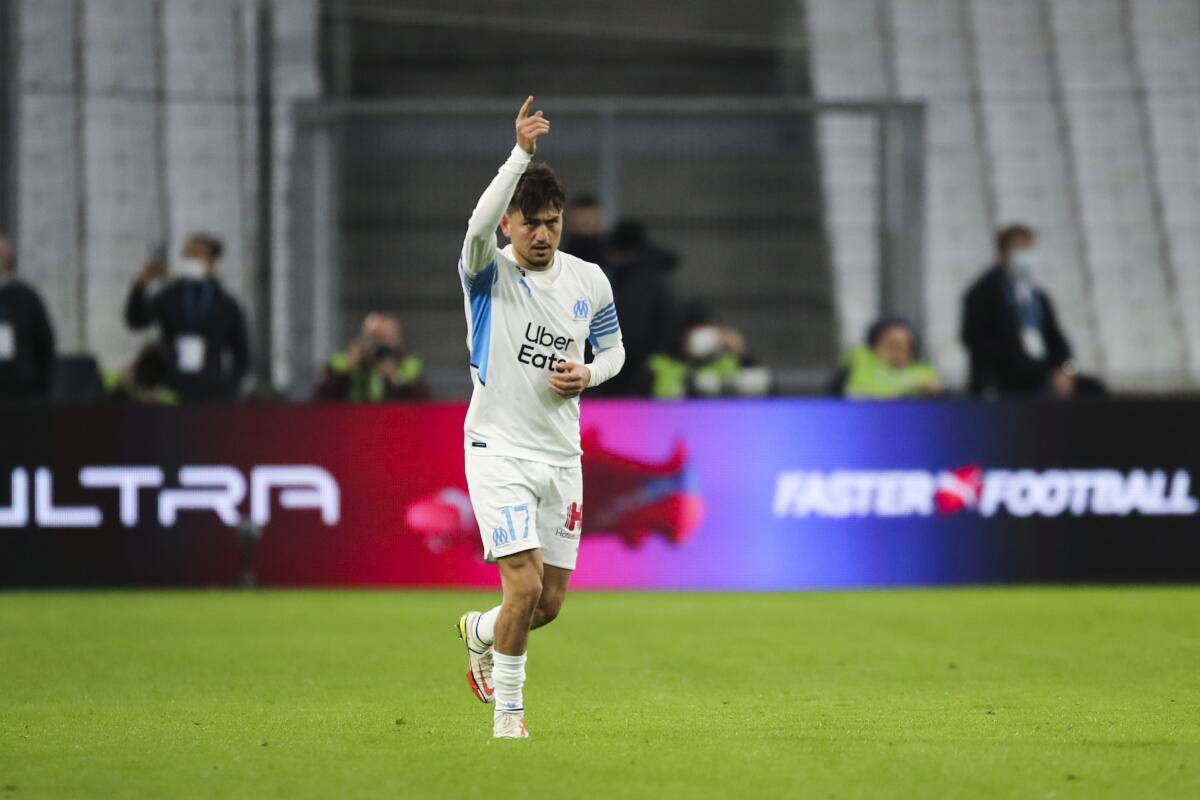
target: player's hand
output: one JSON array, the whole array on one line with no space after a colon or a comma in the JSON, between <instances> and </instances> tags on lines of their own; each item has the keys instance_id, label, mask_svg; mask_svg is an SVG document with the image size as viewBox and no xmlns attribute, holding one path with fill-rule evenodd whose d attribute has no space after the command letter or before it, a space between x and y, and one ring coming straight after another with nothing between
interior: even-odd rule
<instances>
[{"instance_id":1,"label":"player's hand","mask_svg":"<svg viewBox=\"0 0 1200 800\"><path fill-rule=\"evenodd\" d=\"M536 149L536 140L549 132L550 124L540 110L530 116L529 111L534 100L534 96L529 96L521 107L515 122L516 137L517 143L523 150L532 155Z\"/></svg>"},{"instance_id":2,"label":"player's hand","mask_svg":"<svg viewBox=\"0 0 1200 800\"><path fill-rule=\"evenodd\" d=\"M591 373L587 366L573 362L561 362L555 368L549 379L550 386L554 393L563 398L573 398L579 396L590 383Z\"/></svg>"}]
</instances>

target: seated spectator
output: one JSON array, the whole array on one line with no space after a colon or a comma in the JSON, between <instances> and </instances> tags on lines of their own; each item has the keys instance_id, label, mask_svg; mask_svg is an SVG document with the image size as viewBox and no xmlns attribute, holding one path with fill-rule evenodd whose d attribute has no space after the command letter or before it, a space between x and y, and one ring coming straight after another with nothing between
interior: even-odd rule
<instances>
[{"instance_id":1,"label":"seated spectator","mask_svg":"<svg viewBox=\"0 0 1200 800\"><path fill-rule=\"evenodd\" d=\"M963 301L961 339L968 350L970 359L970 392L975 395L1004 396L1051 396L1065 398L1081 393L1102 394L1104 388L1093 378L1081 378L1069 344L1059 325L1053 302L1037 284L1040 265L1035 248L1036 237L1032 229L1022 224L1003 228L997 235L997 263L985 272L967 292Z\"/></svg>"},{"instance_id":2,"label":"seated spectator","mask_svg":"<svg viewBox=\"0 0 1200 800\"><path fill-rule=\"evenodd\" d=\"M674 312L674 304L669 277L679 264L676 254L652 243L642 222L626 218L617 224L609 237L605 267L611 283L626 355L625 366L618 374L595 390L597 395L612 396L646 396L651 394L653 379L649 366L651 356L671 346L669 329Z\"/></svg>"},{"instance_id":3,"label":"seated spectator","mask_svg":"<svg viewBox=\"0 0 1200 800\"><path fill-rule=\"evenodd\" d=\"M169 354L169 364L164 384L184 402L236 399L249 365L248 339L244 314L239 304L220 284L214 274L224 246L213 236L197 233L188 238L183 249L177 277L160 287L167 274L162 259L151 258L131 290L126 304L125 319L130 328L137 330L157 325Z\"/></svg>"},{"instance_id":4,"label":"seated spectator","mask_svg":"<svg viewBox=\"0 0 1200 800\"><path fill-rule=\"evenodd\" d=\"M736 330L706 322L687 326L677 353L658 353L648 358L648 365L653 379L652 396L658 399L678 399L687 397L760 396L770 391L770 376L766 368L755 365L753 359L747 356L744 338Z\"/></svg>"},{"instance_id":5,"label":"seated spectator","mask_svg":"<svg viewBox=\"0 0 1200 800\"><path fill-rule=\"evenodd\" d=\"M891 399L937 395L943 390L933 365L916 360L917 344L915 331L908 321L896 317L888 317L875 322L868 331L866 345L852 350L844 357L834 381L833 394L850 398Z\"/></svg>"},{"instance_id":6,"label":"seated spectator","mask_svg":"<svg viewBox=\"0 0 1200 800\"><path fill-rule=\"evenodd\" d=\"M179 396L165 384L171 365L170 350L159 341L144 346L135 360L120 371L107 371L104 376L105 392L111 401L159 405L178 405Z\"/></svg>"},{"instance_id":7,"label":"seated spectator","mask_svg":"<svg viewBox=\"0 0 1200 800\"><path fill-rule=\"evenodd\" d=\"M40 400L48 398L55 357L55 347L53 330L43 303L32 287L17 278L15 255L7 238L0 234L0 400Z\"/></svg>"},{"instance_id":8,"label":"seated spectator","mask_svg":"<svg viewBox=\"0 0 1200 800\"><path fill-rule=\"evenodd\" d=\"M360 334L349 345L346 350L330 357L323 376L314 393L314 399L319 401L363 403L422 400L428 398L428 391L422 375L423 367L421 360L404 352L401 325L395 316L371 312L364 320Z\"/></svg>"}]
</instances>

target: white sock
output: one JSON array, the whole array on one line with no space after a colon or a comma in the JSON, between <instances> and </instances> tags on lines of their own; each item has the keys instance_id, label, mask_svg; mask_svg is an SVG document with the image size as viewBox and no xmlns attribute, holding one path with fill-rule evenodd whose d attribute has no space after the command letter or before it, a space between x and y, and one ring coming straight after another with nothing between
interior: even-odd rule
<instances>
[{"instance_id":1,"label":"white sock","mask_svg":"<svg viewBox=\"0 0 1200 800\"><path fill-rule=\"evenodd\" d=\"M525 681L525 668L527 653L516 656L507 655L494 651L493 680L496 715L508 711L523 711L523 685Z\"/></svg>"},{"instance_id":2,"label":"white sock","mask_svg":"<svg viewBox=\"0 0 1200 800\"><path fill-rule=\"evenodd\" d=\"M494 642L494 635L495 627L501 608L498 604L497 606L482 614L477 620L475 627L475 635L482 642L487 645L492 645Z\"/></svg>"}]
</instances>

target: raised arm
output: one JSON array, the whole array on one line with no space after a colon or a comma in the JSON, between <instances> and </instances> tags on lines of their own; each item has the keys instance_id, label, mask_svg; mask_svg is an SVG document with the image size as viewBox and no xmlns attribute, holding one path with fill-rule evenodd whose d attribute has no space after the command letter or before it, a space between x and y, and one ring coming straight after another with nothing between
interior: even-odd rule
<instances>
[{"instance_id":1,"label":"raised arm","mask_svg":"<svg viewBox=\"0 0 1200 800\"><path fill-rule=\"evenodd\" d=\"M143 329L157 322L161 311L161 303L154 301L161 296L161 292L150 297L149 287L154 284L163 280L166 275L165 263L153 257L144 267L141 274L132 287L126 301L125 318L127 326L134 330Z\"/></svg>"},{"instance_id":2,"label":"raised arm","mask_svg":"<svg viewBox=\"0 0 1200 800\"><path fill-rule=\"evenodd\" d=\"M549 131L549 122L539 110L531 116L528 112L535 98L529 96L521 108L515 121L516 145L496 176L481 196L469 220L467 234L463 246L461 266L467 277L474 277L494 260L496 249L496 229L509 204L518 182L532 158L536 148L536 140Z\"/></svg>"}]
</instances>

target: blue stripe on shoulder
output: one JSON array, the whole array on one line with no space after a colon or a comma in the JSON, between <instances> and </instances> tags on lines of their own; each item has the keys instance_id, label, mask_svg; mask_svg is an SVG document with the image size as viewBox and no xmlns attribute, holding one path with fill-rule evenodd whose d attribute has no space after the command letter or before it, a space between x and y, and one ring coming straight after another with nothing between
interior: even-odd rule
<instances>
[{"instance_id":1,"label":"blue stripe on shoulder","mask_svg":"<svg viewBox=\"0 0 1200 800\"><path fill-rule=\"evenodd\" d=\"M618 324L615 320L610 323L604 324L598 326L594 325L590 328L590 333L599 336L601 336L613 333L620 329L619 322Z\"/></svg>"},{"instance_id":2,"label":"blue stripe on shoulder","mask_svg":"<svg viewBox=\"0 0 1200 800\"><path fill-rule=\"evenodd\" d=\"M597 334L593 333L588 335L588 340L595 352L599 352L618 345L619 339L616 333L608 334ZM600 339L609 340L602 348Z\"/></svg>"},{"instance_id":3,"label":"blue stripe on shoulder","mask_svg":"<svg viewBox=\"0 0 1200 800\"><path fill-rule=\"evenodd\" d=\"M494 259L489 265L472 279L468 278L467 289L470 301L472 323L471 334L470 362L477 370L481 384L486 384L490 351L492 296L492 290L496 277L496 263Z\"/></svg>"}]
</instances>

